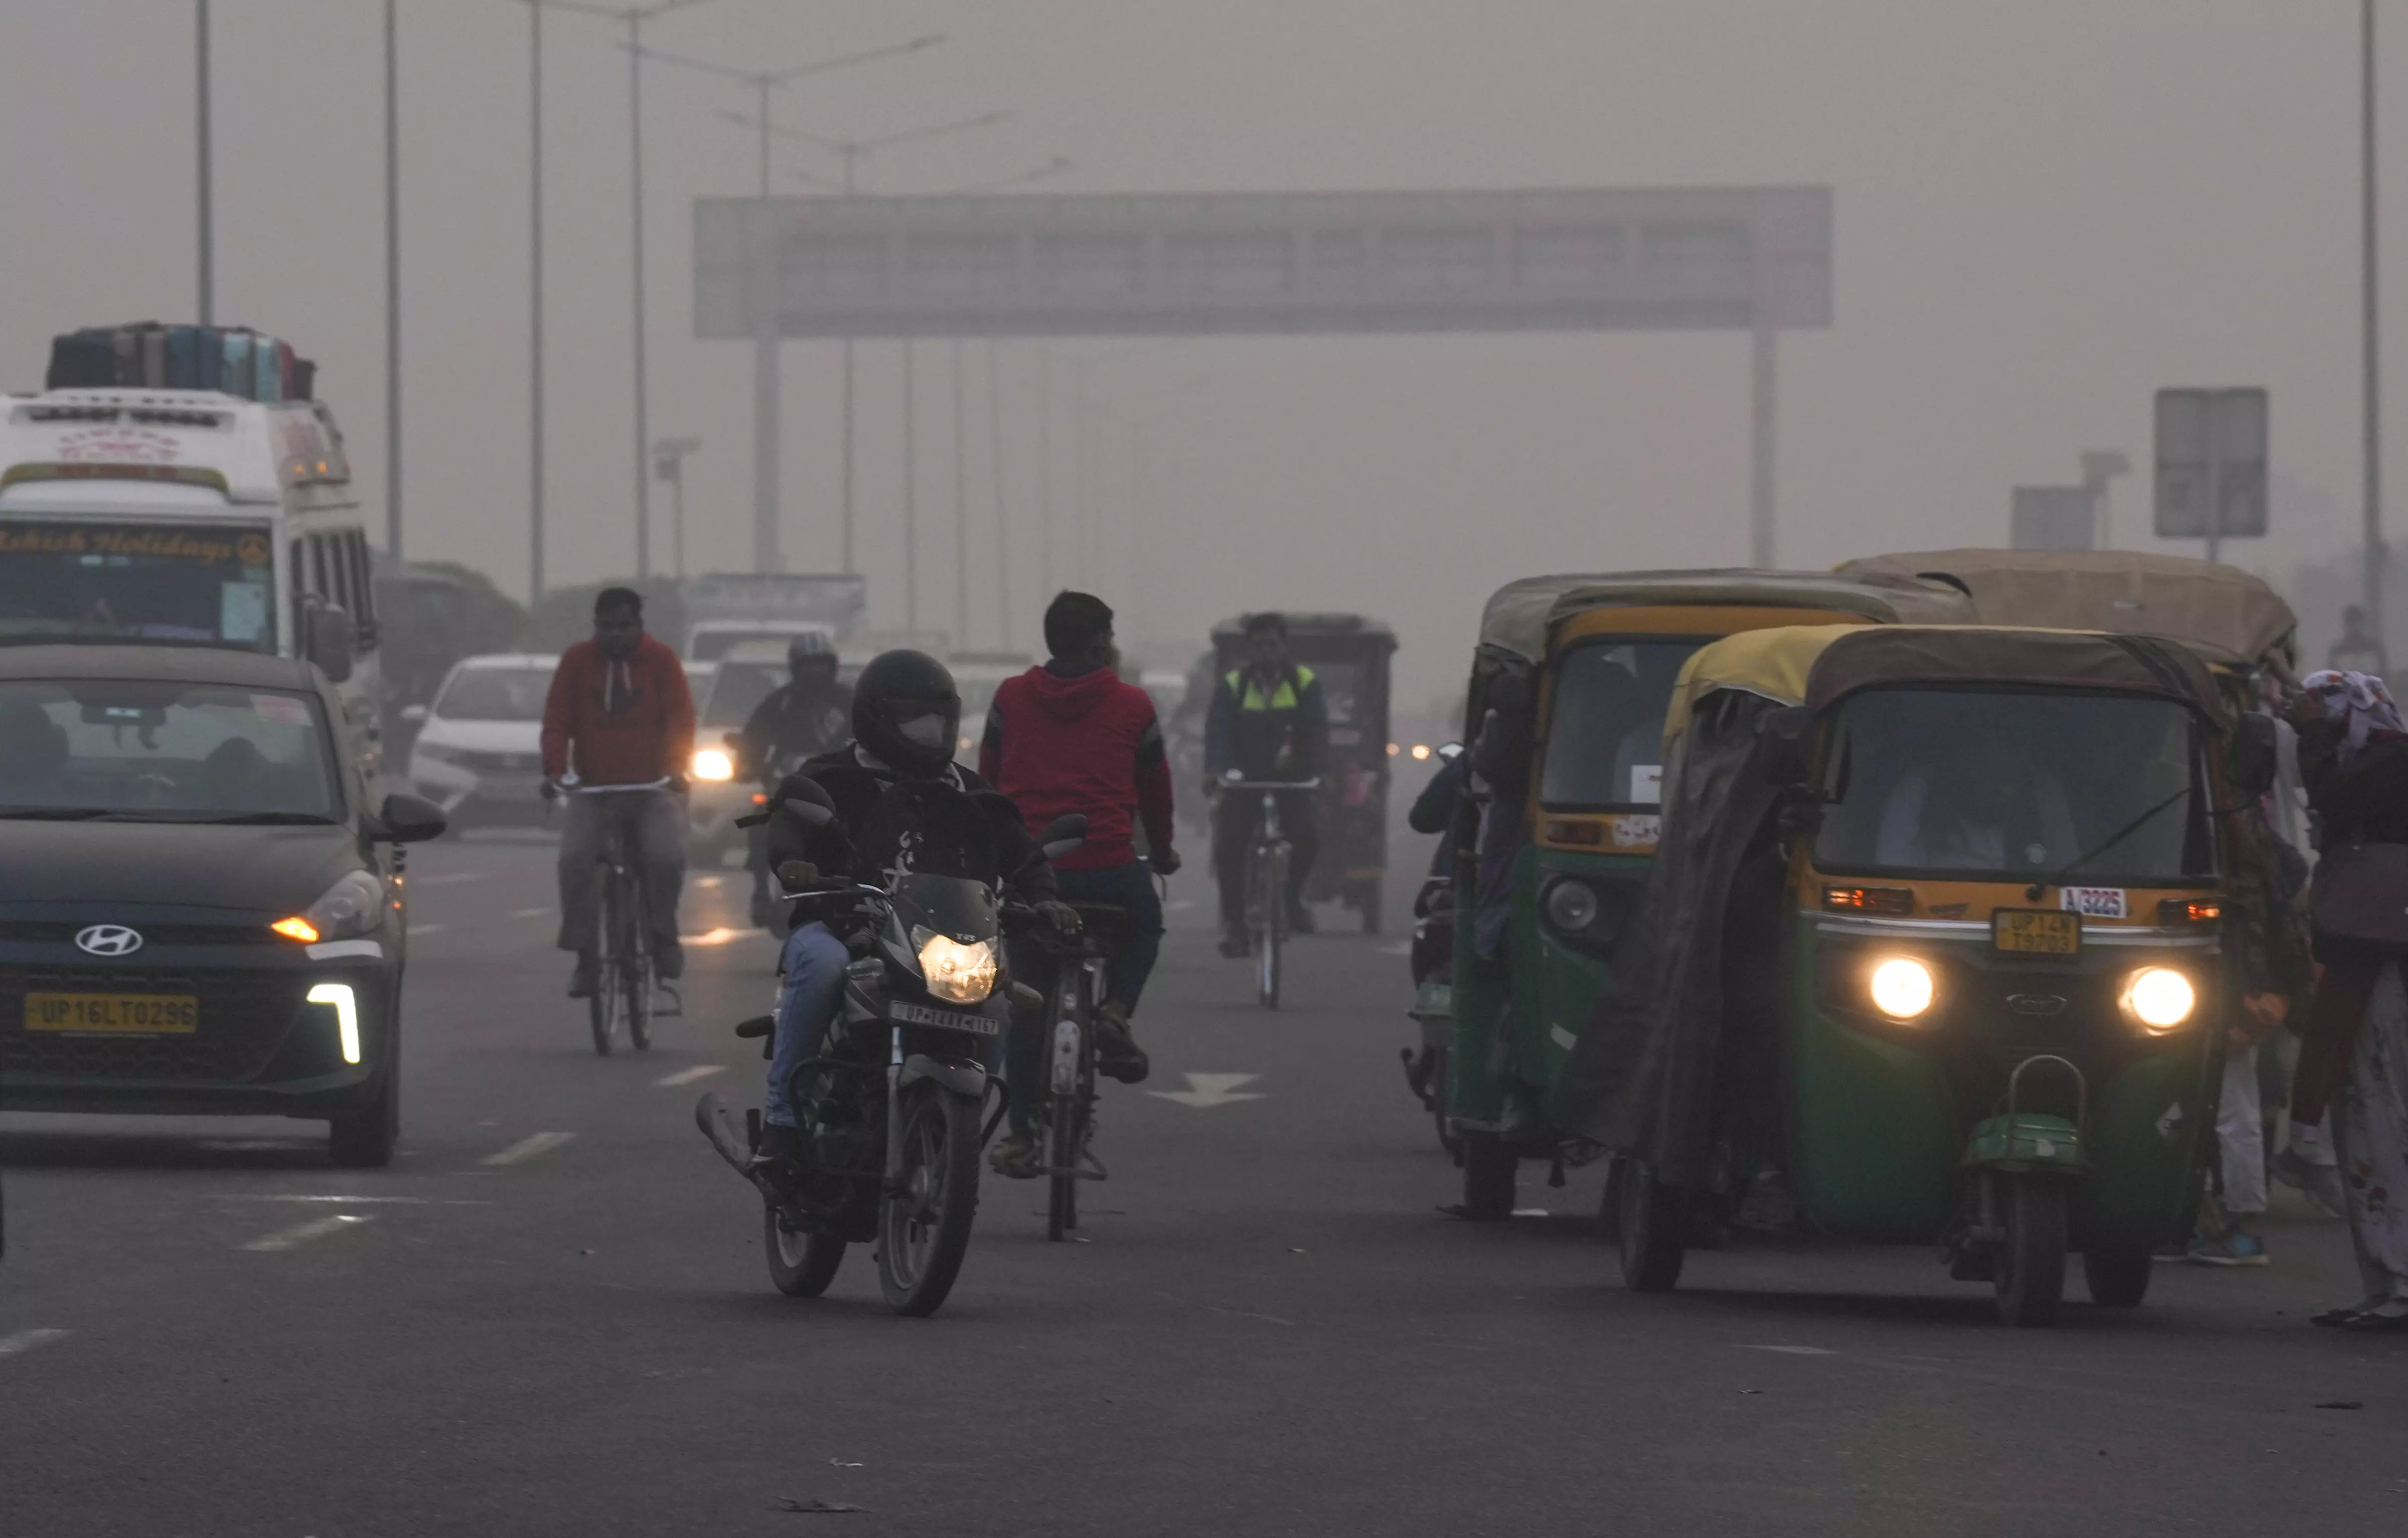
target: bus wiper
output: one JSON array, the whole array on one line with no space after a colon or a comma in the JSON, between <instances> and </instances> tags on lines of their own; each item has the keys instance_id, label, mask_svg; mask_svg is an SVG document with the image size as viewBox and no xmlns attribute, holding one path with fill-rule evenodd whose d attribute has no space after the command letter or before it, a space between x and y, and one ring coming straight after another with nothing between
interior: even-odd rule
<instances>
[{"instance_id":1,"label":"bus wiper","mask_svg":"<svg viewBox=\"0 0 2408 1538\"><path fill-rule=\"evenodd\" d=\"M2061 884L2065 877L2113 847L2160 813L2193 793L2193 787L2186 785L2152 807L2102 841L2049 875L2029 884L2025 891L2026 901L2038 901L2047 886Z\"/></svg>"}]
</instances>

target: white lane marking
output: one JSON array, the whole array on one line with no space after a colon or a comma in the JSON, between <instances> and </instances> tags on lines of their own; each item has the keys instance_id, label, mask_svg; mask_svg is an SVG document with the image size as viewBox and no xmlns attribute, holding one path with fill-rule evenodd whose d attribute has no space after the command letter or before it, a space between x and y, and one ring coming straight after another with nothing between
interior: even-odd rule
<instances>
[{"instance_id":1,"label":"white lane marking","mask_svg":"<svg viewBox=\"0 0 2408 1538\"><path fill-rule=\"evenodd\" d=\"M488 1200L459 1199L432 1199L409 1196L292 1193L212 1193L209 1199L221 1200L309 1203L423 1205L491 1205Z\"/></svg>"},{"instance_id":2,"label":"white lane marking","mask_svg":"<svg viewBox=\"0 0 2408 1538\"><path fill-rule=\"evenodd\" d=\"M507 916L516 919L549 918L553 911L547 907L538 906L514 910Z\"/></svg>"},{"instance_id":3,"label":"white lane marking","mask_svg":"<svg viewBox=\"0 0 2408 1538\"><path fill-rule=\"evenodd\" d=\"M1377 949L1379 955L1398 956L1411 956L1413 944L1408 941L1381 945Z\"/></svg>"},{"instance_id":4,"label":"white lane marking","mask_svg":"<svg viewBox=\"0 0 2408 1538\"><path fill-rule=\"evenodd\" d=\"M414 878L414 884L423 887L428 887L455 884L483 881L487 879L488 872L466 871Z\"/></svg>"},{"instance_id":5,"label":"white lane marking","mask_svg":"<svg viewBox=\"0 0 2408 1538\"><path fill-rule=\"evenodd\" d=\"M373 1215L338 1214L307 1222L264 1236L240 1247L247 1252L269 1253L288 1251L302 1243L336 1233L355 1226L374 1221Z\"/></svg>"},{"instance_id":6,"label":"white lane marking","mask_svg":"<svg viewBox=\"0 0 2408 1538\"><path fill-rule=\"evenodd\" d=\"M1834 1350L1806 1345L1784 1344L1742 1344L1739 1348L1798 1356L1828 1356L1837 1354Z\"/></svg>"},{"instance_id":7,"label":"white lane marking","mask_svg":"<svg viewBox=\"0 0 2408 1538\"><path fill-rule=\"evenodd\" d=\"M1234 1102L1266 1098L1259 1093L1237 1093L1239 1086L1258 1080L1260 1075L1249 1073L1208 1073L1187 1072L1182 1075L1188 1082L1189 1089L1180 1091L1150 1091L1151 1095L1199 1109L1205 1109Z\"/></svg>"},{"instance_id":8,"label":"white lane marking","mask_svg":"<svg viewBox=\"0 0 2408 1538\"><path fill-rule=\"evenodd\" d=\"M574 1138L576 1133L565 1131L541 1131L531 1135L484 1158L481 1162L488 1167L505 1167L518 1164L560 1147Z\"/></svg>"},{"instance_id":9,"label":"white lane marking","mask_svg":"<svg viewBox=\"0 0 2408 1538\"><path fill-rule=\"evenodd\" d=\"M741 940L767 937L767 931L755 928L738 928L722 926L701 933L680 936L681 944L699 946L719 946Z\"/></svg>"},{"instance_id":10,"label":"white lane marking","mask_svg":"<svg viewBox=\"0 0 2408 1538\"><path fill-rule=\"evenodd\" d=\"M654 1081L655 1085L661 1087L673 1087L693 1083L723 1071L724 1065L706 1064L693 1067L671 1073Z\"/></svg>"},{"instance_id":11,"label":"white lane marking","mask_svg":"<svg viewBox=\"0 0 2408 1538\"><path fill-rule=\"evenodd\" d=\"M15 1356L64 1338L70 1332L62 1329L29 1329L0 1337L0 1358Z\"/></svg>"},{"instance_id":12,"label":"white lane marking","mask_svg":"<svg viewBox=\"0 0 2408 1538\"><path fill-rule=\"evenodd\" d=\"M441 923L428 923L426 924L412 924L408 927L408 933L412 936L416 936L442 932L450 927Z\"/></svg>"}]
</instances>

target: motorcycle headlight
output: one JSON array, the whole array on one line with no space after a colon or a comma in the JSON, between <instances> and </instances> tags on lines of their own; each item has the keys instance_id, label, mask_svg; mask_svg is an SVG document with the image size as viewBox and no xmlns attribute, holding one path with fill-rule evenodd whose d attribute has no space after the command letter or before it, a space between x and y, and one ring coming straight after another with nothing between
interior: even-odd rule
<instances>
[{"instance_id":1,"label":"motorcycle headlight","mask_svg":"<svg viewBox=\"0 0 2408 1538\"><path fill-rule=\"evenodd\" d=\"M918 962L924 985L933 996L950 1002L970 1004L983 1002L993 991L997 974L997 957L994 942L983 941L965 944L944 935L926 935L920 944Z\"/></svg>"},{"instance_id":2,"label":"motorcycle headlight","mask_svg":"<svg viewBox=\"0 0 2408 1538\"><path fill-rule=\"evenodd\" d=\"M726 782L734 778L734 763L729 754L721 749L704 748L694 752L691 763L691 774L694 779L715 782Z\"/></svg>"},{"instance_id":3,"label":"motorcycle headlight","mask_svg":"<svg viewBox=\"0 0 2408 1538\"><path fill-rule=\"evenodd\" d=\"M2121 999L2125 1012L2144 1029L2154 1034L2165 1034L2180 1027L2191 1017L2196 1006L2196 994L2191 983L2182 972L2164 967L2148 967L2135 971L2128 982Z\"/></svg>"},{"instance_id":4,"label":"motorcycle headlight","mask_svg":"<svg viewBox=\"0 0 2408 1538\"><path fill-rule=\"evenodd\" d=\"M385 896L380 880L366 870L354 870L341 877L300 914L281 920L270 926L277 933L305 943L357 937L378 927Z\"/></svg>"}]
</instances>

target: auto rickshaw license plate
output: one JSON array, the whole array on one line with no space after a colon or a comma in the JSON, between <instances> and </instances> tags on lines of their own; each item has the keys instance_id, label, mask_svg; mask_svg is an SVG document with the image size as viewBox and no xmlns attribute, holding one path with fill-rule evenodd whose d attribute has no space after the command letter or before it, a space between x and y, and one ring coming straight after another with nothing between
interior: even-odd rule
<instances>
[{"instance_id":1,"label":"auto rickshaw license plate","mask_svg":"<svg viewBox=\"0 0 2408 1538\"><path fill-rule=\"evenodd\" d=\"M2003 953L2059 956L2078 955L2082 946L2082 922L2079 913L2043 910L2000 910L1993 913L1994 949Z\"/></svg>"},{"instance_id":2,"label":"auto rickshaw license plate","mask_svg":"<svg viewBox=\"0 0 2408 1538\"><path fill-rule=\"evenodd\" d=\"M197 1028L197 998L190 995L136 995L93 993L27 993L24 1001L24 1026L27 1030L103 1034L164 1035L194 1034Z\"/></svg>"}]
</instances>

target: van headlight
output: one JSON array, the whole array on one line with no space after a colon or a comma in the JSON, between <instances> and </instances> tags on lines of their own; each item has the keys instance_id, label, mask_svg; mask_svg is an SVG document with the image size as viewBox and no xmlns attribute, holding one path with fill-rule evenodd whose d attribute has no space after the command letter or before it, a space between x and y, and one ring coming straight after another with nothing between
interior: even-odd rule
<instances>
[{"instance_id":1,"label":"van headlight","mask_svg":"<svg viewBox=\"0 0 2408 1538\"><path fill-rule=\"evenodd\" d=\"M952 1003L973 1004L984 1001L994 990L998 969L995 942L984 941L964 943L943 935L928 935L921 941L917 959L924 985L932 995Z\"/></svg>"},{"instance_id":2,"label":"van headlight","mask_svg":"<svg viewBox=\"0 0 2408 1538\"><path fill-rule=\"evenodd\" d=\"M379 878L365 870L353 870L340 878L301 913L269 926L278 933L305 943L355 938L377 927L381 919L384 892Z\"/></svg>"},{"instance_id":3,"label":"van headlight","mask_svg":"<svg viewBox=\"0 0 2408 1538\"><path fill-rule=\"evenodd\" d=\"M2186 1023L2196 1009L2196 991L2187 977L2179 970L2163 967L2147 967L2135 971L2128 981L2120 999L2123 1010L2132 1020L2152 1034L2166 1034Z\"/></svg>"},{"instance_id":4,"label":"van headlight","mask_svg":"<svg viewBox=\"0 0 2408 1538\"><path fill-rule=\"evenodd\" d=\"M1912 957L1893 956L1879 963L1871 971L1868 989L1875 1008L1894 1021L1907 1021L1921 1016L1931 1007L1937 991L1932 974L1925 964Z\"/></svg>"},{"instance_id":5,"label":"van headlight","mask_svg":"<svg viewBox=\"0 0 2408 1538\"><path fill-rule=\"evenodd\" d=\"M694 752L691 762L691 774L693 779L714 782L726 782L734 778L734 764L730 755L722 749L704 748Z\"/></svg>"}]
</instances>

